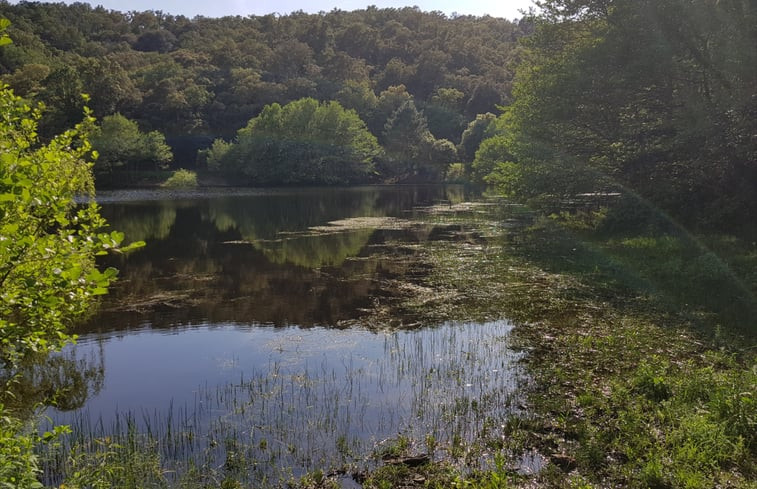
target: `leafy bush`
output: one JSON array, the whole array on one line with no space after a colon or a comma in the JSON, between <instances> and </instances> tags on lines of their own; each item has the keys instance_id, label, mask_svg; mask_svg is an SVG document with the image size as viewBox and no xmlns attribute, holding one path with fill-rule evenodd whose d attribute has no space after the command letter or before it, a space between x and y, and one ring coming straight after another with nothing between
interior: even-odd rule
<instances>
[{"instance_id":1,"label":"leafy bush","mask_svg":"<svg viewBox=\"0 0 757 489\"><path fill-rule=\"evenodd\" d=\"M465 174L465 169L463 163L453 163L448 166L445 181L451 183L462 183L466 181Z\"/></svg>"},{"instance_id":2,"label":"leafy bush","mask_svg":"<svg viewBox=\"0 0 757 489\"><path fill-rule=\"evenodd\" d=\"M189 188L198 186L197 177L196 173L185 169L180 169L173 173L173 175L166 180L163 184L164 187L173 188Z\"/></svg>"},{"instance_id":3,"label":"leafy bush","mask_svg":"<svg viewBox=\"0 0 757 489\"><path fill-rule=\"evenodd\" d=\"M320 103L312 98L304 98L282 106L276 103L266 106L258 116L250 120L247 126L238 131L235 143L230 145L217 141L207 154L209 167L247 178L254 184L343 184L364 181L375 173L374 161L382 152L376 139L368 130L355 111L345 109L337 102Z\"/></svg>"},{"instance_id":4,"label":"leafy bush","mask_svg":"<svg viewBox=\"0 0 757 489\"><path fill-rule=\"evenodd\" d=\"M96 267L95 256L118 247L123 237L121 233L97 232L106 225L93 200L88 204L77 206L75 198L82 195L91 196L94 190L91 165L86 159L92 149L86 137L93 128L93 119L87 111L82 123L42 145L37 136L37 125L41 110L32 107L5 86L0 85L0 229L0 375L0 486L11 488L27 488L42 487L37 481L38 463L33 448L38 439L33 423L7 408L4 400L17 398L13 390L21 365L34 354L42 354L60 349L70 339L65 330L69 324L86 313L95 296L106 293L107 287L116 274L114 268L102 272ZM9 42L3 31L9 22L0 18L0 45Z\"/></svg>"}]
</instances>

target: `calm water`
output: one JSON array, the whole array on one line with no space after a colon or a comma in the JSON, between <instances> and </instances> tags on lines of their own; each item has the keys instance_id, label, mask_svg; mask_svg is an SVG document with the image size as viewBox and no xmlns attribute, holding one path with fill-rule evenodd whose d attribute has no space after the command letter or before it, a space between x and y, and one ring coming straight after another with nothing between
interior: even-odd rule
<instances>
[{"instance_id":1,"label":"calm water","mask_svg":"<svg viewBox=\"0 0 757 489\"><path fill-rule=\"evenodd\" d=\"M317 325L330 326L354 318L356 310L367 306L378 292L377 286L383 278L401 273L389 263L372 259L375 250L389 239L415 243L425 241L434 228L430 226L394 231L363 228L313 235L308 229L335 221L353 218L412 217L414 209L444 202L459 202L467 197L461 187L372 187L341 189L282 190L267 192L218 190L210 194L164 194L152 192L123 192L101 195L102 211L114 228L124 232L128 241L145 240L149 246L126 257L113 257L105 264L120 269L120 279L103 305L103 314L79 329L80 333L110 330L174 327L181 324L236 322L307 326Z\"/></svg>"},{"instance_id":2,"label":"calm water","mask_svg":"<svg viewBox=\"0 0 757 489\"><path fill-rule=\"evenodd\" d=\"M408 331L370 331L355 323L362 310L387 295L385 281L409 271L391 260L386 250L404 246L404 255L441 233L433 224L376 229L363 225L313 233L312 228L347 219L388 217L406 219L423 213L424 206L462 201L469 197L458 187L368 187L356 189L313 189L264 192L223 190L207 193L168 194L153 192L125 192L100 195L102 210L114 229L125 231L127 241L146 240L148 246L127 256L108 258L108 264L120 268L120 279L94 318L78 327L79 343L62 354L54 368L78 373L63 409L49 411L55 421L69 423L86 436L111 436L133 429L155 439L167 463L180 467L187 458L207 457L207 463L227 462L231 450L245 453L244 471L249 480L280 479L309 470L365 463L365 456L399 433L419 443L416 451L427 451L422 442L430 435L443 447L484 434L495 436L501 422L513 408L517 379L516 354L507 348L509 322L449 323Z\"/></svg>"}]
</instances>

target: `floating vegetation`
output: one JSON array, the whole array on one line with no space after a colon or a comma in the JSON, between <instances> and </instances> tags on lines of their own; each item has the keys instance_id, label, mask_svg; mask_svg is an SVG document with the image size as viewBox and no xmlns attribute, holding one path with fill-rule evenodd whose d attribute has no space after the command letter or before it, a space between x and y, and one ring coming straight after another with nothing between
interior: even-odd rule
<instances>
[{"instance_id":1,"label":"floating vegetation","mask_svg":"<svg viewBox=\"0 0 757 489\"><path fill-rule=\"evenodd\" d=\"M360 217L356 217L331 221L326 226L313 226L308 229L312 233L327 233L351 231L362 229L404 230L419 226L419 223L405 219L390 217L371 217L364 216Z\"/></svg>"},{"instance_id":2,"label":"floating vegetation","mask_svg":"<svg viewBox=\"0 0 757 489\"><path fill-rule=\"evenodd\" d=\"M754 291L754 244L727 240L710 241L732 254L711 255L678 235L605 237L592 231L603 214L539 217L520 206L465 205L463 200L426 199L392 212L373 212L367 202L395 201L377 193L352 214L320 213L310 201L295 208L314 212L302 225L244 224L245 210L229 201L225 212L207 212L214 217L210 234L194 241L162 242L168 260L143 260L126 271L130 290L147 289L156 283L168 291L190 291L202 306L176 308L165 300L142 325L153 329L142 334L117 333L104 339L105 371L112 375L115 344L124 343L119 360L135 370L134 352L152 369L105 381L103 391L69 419L75 432L44 454L48 479L86 488L105 477L111 487L294 487L301 488L472 487L751 487L755 474L755 377L753 340L738 341L738 330L754 330L749 298L722 265L730 263L749 291ZM193 236L202 225L189 226L191 213L182 208L170 235ZM183 361L203 374L218 372L198 388L196 377L161 378L163 371L193 372ZM252 246L229 246L229 242L255 242L272 247L281 261ZM123 381L131 377L138 383L161 386L139 393ZM323 237L334 246L297 246ZM120 396L97 407L115 389ZM348 234L366 233L353 243L346 240ZM340 259L292 260L292 256ZM211 280L185 280L181 277L215 277ZM230 351L214 348L226 340ZM162 266L156 280L148 274Z\"/></svg>"}]
</instances>

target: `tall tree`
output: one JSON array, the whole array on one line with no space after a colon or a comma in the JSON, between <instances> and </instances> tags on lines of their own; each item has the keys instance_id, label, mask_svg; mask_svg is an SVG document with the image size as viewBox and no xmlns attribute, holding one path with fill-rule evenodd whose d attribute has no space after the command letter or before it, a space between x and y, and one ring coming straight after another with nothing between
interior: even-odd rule
<instances>
[{"instance_id":1,"label":"tall tree","mask_svg":"<svg viewBox=\"0 0 757 489\"><path fill-rule=\"evenodd\" d=\"M505 115L509 151L517 164L503 166L498 177L505 189L525 197L546 197L554 201L580 192L616 189L638 194L684 221L717 224L735 223L757 210L757 170L755 166L757 121L754 117L757 80L754 45L757 38L757 8L753 2L696 0L631 1L557 0L539 2L545 13L529 42L516 78L515 101Z\"/></svg>"},{"instance_id":2,"label":"tall tree","mask_svg":"<svg viewBox=\"0 0 757 489\"><path fill-rule=\"evenodd\" d=\"M470 122L466 128L462 133L458 147L458 152L462 161L468 163L473 161L475 154L481 143L485 139L494 136L494 123L496 116L490 112L485 114L478 114L474 120Z\"/></svg>"},{"instance_id":3,"label":"tall tree","mask_svg":"<svg viewBox=\"0 0 757 489\"><path fill-rule=\"evenodd\" d=\"M456 150L454 144L445 139L436 139L429 130L424 115L418 111L412 100L407 100L395 111L385 124L383 136L386 158L381 170L384 177L400 181L438 181L446 171L447 166L456 159Z\"/></svg>"},{"instance_id":4,"label":"tall tree","mask_svg":"<svg viewBox=\"0 0 757 489\"><path fill-rule=\"evenodd\" d=\"M337 102L320 103L314 99L306 98L285 105L273 104L266 106L260 115L250 120L247 126L239 130L234 144L229 146L216 141L209 153L208 167L217 167L224 171L241 175L255 185L276 184L341 184L365 181L374 174L374 161L382 152L376 139L367 129L364 123L353 110L346 110Z\"/></svg>"}]
</instances>

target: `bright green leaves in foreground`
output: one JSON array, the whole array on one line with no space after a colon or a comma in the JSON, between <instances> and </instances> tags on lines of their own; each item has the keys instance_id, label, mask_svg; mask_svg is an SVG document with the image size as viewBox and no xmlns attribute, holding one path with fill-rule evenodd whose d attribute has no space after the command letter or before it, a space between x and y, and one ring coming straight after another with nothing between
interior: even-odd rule
<instances>
[{"instance_id":1,"label":"bright green leaves in foreground","mask_svg":"<svg viewBox=\"0 0 757 489\"><path fill-rule=\"evenodd\" d=\"M306 98L284 105L274 104L266 106L260 115L250 120L247 126L239 130L234 144L229 145L217 141L208 153L208 166L244 176L255 184L345 184L363 180L374 172L374 161L382 152L375 137L369 132L355 111L345 109L337 102L320 103L313 99Z\"/></svg>"},{"instance_id":2,"label":"bright green leaves in foreground","mask_svg":"<svg viewBox=\"0 0 757 489\"><path fill-rule=\"evenodd\" d=\"M115 269L97 270L94 256L119 248L124 234L101 232L105 224L92 198L94 189L90 163L86 160L92 149L85 137L92 128L93 120L88 113L81 124L41 145L37 138L37 122L41 114L4 86L0 86L0 380L0 480L5 488L25 488L42 487L37 480L38 464L32 448L39 438L21 415L7 408L5 401L16 398L12 391L20 367L31 355L59 350L70 338L66 333L67 326L85 313L97 295L105 294L116 273ZM77 204L76 198L89 198L89 203Z\"/></svg>"},{"instance_id":3,"label":"bright green leaves in foreground","mask_svg":"<svg viewBox=\"0 0 757 489\"><path fill-rule=\"evenodd\" d=\"M40 114L4 87L0 91L0 338L2 367L9 373L27 355L33 352L45 352L60 348L68 338L64 331L72 321L86 312L93 296L106 293L109 282L115 277L115 270L98 271L94 263L94 256L118 248L123 237L120 233L101 233L105 224L95 203L77 205L74 198L93 195L93 186L90 165L85 159L91 148L85 136L94 121L89 117L74 129L57 136L45 145L39 144L36 135L36 124Z\"/></svg>"}]
</instances>

